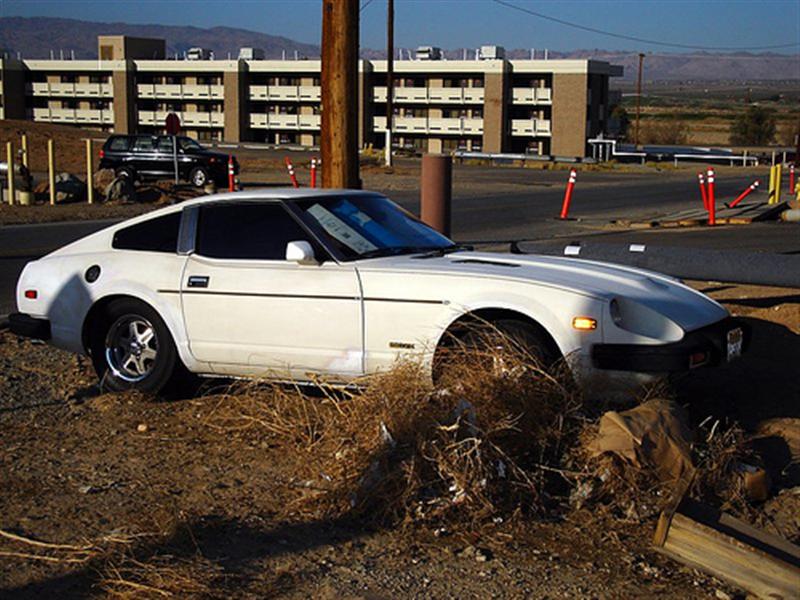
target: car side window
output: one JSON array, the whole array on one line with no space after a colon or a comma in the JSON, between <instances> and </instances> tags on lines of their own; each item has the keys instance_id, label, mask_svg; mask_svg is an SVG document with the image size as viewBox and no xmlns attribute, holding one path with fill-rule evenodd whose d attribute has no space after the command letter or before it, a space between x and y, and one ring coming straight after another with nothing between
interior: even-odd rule
<instances>
[{"instance_id":1,"label":"car side window","mask_svg":"<svg viewBox=\"0 0 800 600\"><path fill-rule=\"evenodd\" d=\"M163 136L158 138L157 148L160 153L168 153L171 155L173 152L173 138L169 136Z\"/></svg>"},{"instance_id":2,"label":"car side window","mask_svg":"<svg viewBox=\"0 0 800 600\"><path fill-rule=\"evenodd\" d=\"M321 259L322 251L318 245L279 203L242 203L240 204L221 204L202 207L200 212L196 248L196 252L200 255L212 258L266 260L285 260L286 245L292 241L308 241L315 248L315 252Z\"/></svg>"},{"instance_id":3,"label":"car side window","mask_svg":"<svg viewBox=\"0 0 800 600\"><path fill-rule=\"evenodd\" d=\"M117 152L127 151L130 146L130 138L118 136L119 137L112 137L109 143L109 150Z\"/></svg>"},{"instance_id":4,"label":"car side window","mask_svg":"<svg viewBox=\"0 0 800 600\"><path fill-rule=\"evenodd\" d=\"M141 137L137 137L134 144L134 151L143 152L152 152L155 148L155 139L146 135Z\"/></svg>"},{"instance_id":5,"label":"car side window","mask_svg":"<svg viewBox=\"0 0 800 600\"><path fill-rule=\"evenodd\" d=\"M181 212L179 211L164 216L155 218L118 230L113 236L112 247L117 249L176 253L181 217Z\"/></svg>"}]
</instances>

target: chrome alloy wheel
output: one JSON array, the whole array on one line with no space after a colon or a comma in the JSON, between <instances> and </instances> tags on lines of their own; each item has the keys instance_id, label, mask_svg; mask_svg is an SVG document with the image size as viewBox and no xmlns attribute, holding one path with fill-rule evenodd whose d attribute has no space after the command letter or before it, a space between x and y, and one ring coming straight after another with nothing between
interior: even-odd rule
<instances>
[{"instance_id":1,"label":"chrome alloy wheel","mask_svg":"<svg viewBox=\"0 0 800 600\"><path fill-rule=\"evenodd\" d=\"M115 321L108 330L105 343L106 362L114 374L122 380L133 383L141 381L149 375L155 366L158 353L158 340L155 329L151 323L139 315L124 315Z\"/></svg>"}]
</instances>

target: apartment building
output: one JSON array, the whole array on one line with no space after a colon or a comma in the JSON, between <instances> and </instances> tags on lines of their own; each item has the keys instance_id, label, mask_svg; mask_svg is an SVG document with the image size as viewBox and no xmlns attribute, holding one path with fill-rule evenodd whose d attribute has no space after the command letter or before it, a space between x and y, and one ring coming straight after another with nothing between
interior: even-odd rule
<instances>
[{"instance_id":1,"label":"apartment building","mask_svg":"<svg viewBox=\"0 0 800 600\"><path fill-rule=\"evenodd\" d=\"M319 60L168 60L164 55L165 41L109 36L98 37L98 60L1 60L0 69L0 117L20 118L121 132L163 132L166 114L176 113L186 134L201 140L256 141L280 145L319 146L321 97ZM546 156L587 156L587 140L605 131L610 110L609 77L622 76L622 68L595 60L505 60L502 52L492 52L486 60L437 60L435 52L426 54L429 59L394 61L393 142L399 147L429 152L460 150L525 153ZM362 146L382 147L385 142L387 85L386 61L361 61L358 68L359 141Z\"/></svg>"}]
</instances>

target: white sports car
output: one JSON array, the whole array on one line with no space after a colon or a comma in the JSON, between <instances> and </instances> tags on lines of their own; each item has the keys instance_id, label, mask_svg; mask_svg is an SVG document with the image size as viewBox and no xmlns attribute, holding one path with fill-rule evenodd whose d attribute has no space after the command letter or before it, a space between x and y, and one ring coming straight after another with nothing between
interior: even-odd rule
<instances>
[{"instance_id":1,"label":"white sports car","mask_svg":"<svg viewBox=\"0 0 800 600\"><path fill-rule=\"evenodd\" d=\"M721 305L670 277L637 269L565 258L474 252L457 245L379 194L360 190L253 190L210 196L158 210L99 231L26 265L17 285L18 312L10 316L10 329L17 334L50 341L56 347L89 355L106 388L158 392L181 371L212 376L270 377L307 381L319 376L345 381L389 367L405 354L420 355L432 372L439 350L470 321L488 322L520 338L548 362L565 356L577 381L606 393L610 384L635 385L658 375L729 361L743 352L744 330Z\"/></svg>"}]
</instances>

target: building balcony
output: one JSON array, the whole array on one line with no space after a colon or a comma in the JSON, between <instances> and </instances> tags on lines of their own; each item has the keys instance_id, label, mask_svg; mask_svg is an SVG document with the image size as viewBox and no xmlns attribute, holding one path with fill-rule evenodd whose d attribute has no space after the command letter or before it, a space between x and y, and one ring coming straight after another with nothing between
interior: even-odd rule
<instances>
[{"instance_id":1,"label":"building balcony","mask_svg":"<svg viewBox=\"0 0 800 600\"><path fill-rule=\"evenodd\" d=\"M435 87L395 87L393 100L397 103L466 104L473 103L480 104L484 103L484 88L457 88ZM373 97L375 102L386 102L387 96L387 86L376 86L373 90Z\"/></svg>"},{"instance_id":2,"label":"building balcony","mask_svg":"<svg viewBox=\"0 0 800 600\"><path fill-rule=\"evenodd\" d=\"M224 99L224 85L196 84L146 84L139 83L137 86L137 98L148 99L165 100L169 99L192 100L220 100Z\"/></svg>"},{"instance_id":3,"label":"building balcony","mask_svg":"<svg viewBox=\"0 0 800 600\"><path fill-rule=\"evenodd\" d=\"M512 88L512 104L541 105L552 105L552 88Z\"/></svg>"},{"instance_id":4,"label":"building balcony","mask_svg":"<svg viewBox=\"0 0 800 600\"><path fill-rule=\"evenodd\" d=\"M62 83L40 82L33 82L27 86L28 93L38 97L62 97L113 98L113 89L111 83Z\"/></svg>"},{"instance_id":5,"label":"building balcony","mask_svg":"<svg viewBox=\"0 0 800 600\"><path fill-rule=\"evenodd\" d=\"M112 108L104 109L80 109L58 108L32 108L32 116L34 121L39 121L55 123L81 124L114 125L114 114Z\"/></svg>"},{"instance_id":6,"label":"building balcony","mask_svg":"<svg viewBox=\"0 0 800 600\"><path fill-rule=\"evenodd\" d=\"M528 136L532 137L547 136L551 136L551 121L542 119L515 119L511 121L511 132L512 136Z\"/></svg>"},{"instance_id":7,"label":"building balcony","mask_svg":"<svg viewBox=\"0 0 800 600\"><path fill-rule=\"evenodd\" d=\"M319 102L321 99L321 90L320 86L281 86L251 85L249 91L251 100L278 101Z\"/></svg>"},{"instance_id":8,"label":"building balcony","mask_svg":"<svg viewBox=\"0 0 800 600\"><path fill-rule=\"evenodd\" d=\"M267 113L250 113L250 127L258 129L287 130L306 131L319 131L320 127L320 115L310 114L289 114Z\"/></svg>"},{"instance_id":9,"label":"building balcony","mask_svg":"<svg viewBox=\"0 0 800 600\"><path fill-rule=\"evenodd\" d=\"M180 119L181 128L224 128L224 114L220 112L184 111L175 113ZM166 118L169 113L168 111L154 111L138 110L138 123L141 125L147 125L164 127Z\"/></svg>"},{"instance_id":10,"label":"building balcony","mask_svg":"<svg viewBox=\"0 0 800 600\"><path fill-rule=\"evenodd\" d=\"M393 133L404 133L434 135L483 135L483 118L444 118L422 117L401 117L395 116ZM383 132L386 128L386 116L375 116L373 120L373 130Z\"/></svg>"}]
</instances>

